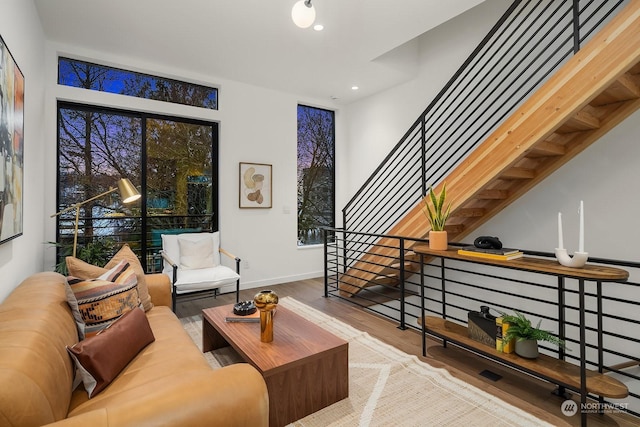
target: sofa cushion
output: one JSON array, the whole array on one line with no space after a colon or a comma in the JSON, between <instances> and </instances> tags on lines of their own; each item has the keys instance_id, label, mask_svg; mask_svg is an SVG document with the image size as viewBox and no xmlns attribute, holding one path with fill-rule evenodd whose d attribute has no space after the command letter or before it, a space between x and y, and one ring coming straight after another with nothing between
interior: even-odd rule
<instances>
[{"instance_id":1,"label":"sofa cushion","mask_svg":"<svg viewBox=\"0 0 640 427\"><path fill-rule=\"evenodd\" d=\"M121 261L117 266L95 279L84 280L70 276L67 281L73 291L78 303L79 310L85 323L85 336L88 337L96 334L99 330L103 329L125 313L140 305L140 301L136 285L137 281L136 276L126 261Z\"/></svg>"},{"instance_id":2,"label":"sofa cushion","mask_svg":"<svg viewBox=\"0 0 640 427\"><path fill-rule=\"evenodd\" d=\"M96 278L103 274L108 270L116 266L120 261L125 260L129 262L136 274L138 291L143 306L146 312L153 307L146 283L144 270L138 258L126 243L104 267L99 267L85 262L77 258L71 257L66 257L66 262L69 275L83 279L91 279Z\"/></svg>"},{"instance_id":3,"label":"sofa cushion","mask_svg":"<svg viewBox=\"0 0 640 427\"><path fill-rule=\"evenodd\" d=\"M101 392L104 388L108 386L136 355L145 347L155 340L147 319L142 309L135 309L126 313L105 329L101 331L96 335L67 348L79 371L85 388L90 398Z\"/></svg>"},{"instance_id":4,"label":"sofa cushion","mask_svg":"<svg viewBox=\"0 0 640 427\"><path fill-rule=\"evenodd\" d=\"M155 341L143 349L129 364L126 368L110 385L107 389L90 399L82 386L73 392L69 410L69 416L73 416L90 411L121 404L137 399L143 394L151 390L170 389L177 379L193 374L197 376L202 373L211 372L211 368L202 353L185 330L170 308L162 306L154 306L146 315L154 335Z\"/></svg>"},{"instance_id":5,"label":"sofa cushion","mask_svg":"<svg viewBox=\"0 0 640 427\"><path fill-rule=\"evenodd\" d=\"M230 268L222 265L212 268L193 270L179 270L175 284L177 294L186 293L201 290L210 289L232 283L236 282L240 277L237 273Z\"/></svg>"}]
</instances>

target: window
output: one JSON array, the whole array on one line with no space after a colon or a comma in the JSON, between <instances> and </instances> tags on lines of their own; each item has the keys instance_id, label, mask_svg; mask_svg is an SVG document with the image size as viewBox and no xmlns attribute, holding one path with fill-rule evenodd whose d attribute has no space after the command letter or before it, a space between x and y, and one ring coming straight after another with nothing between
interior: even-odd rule
<instances>
[{"instance_id":1,"label":"window","mask_svg":"<svg viewBox=\"0 0 640 427\"><path fill-rule=\"evenodd\" d=\"M321 227L333 227L335 222L335 115L333 111L326 110L302 105L298 105L297 112L297 182L298 228L298 245L303 246L323 243Z\"/></svg>"},{"instance_id":2,"label":"window","mask_svg":"<svg viewBox=\"0 0 640 427\"><path fill-rule=\"evenodd\" d=\"M120 177L128 178L141 192L142 200L131 205L121 205L117 191L81 206L78 227L78 252L85 250L83 258L99 263L110 257L122 243L128 243L147 263L147 270L157 270L160 260L149 256L161 248L161 234L189 231L217 231L217 149L218 128L216 123L211 123L65 103L59 103L58 111L58 210L98 195L114 187ZM57 217L57 241L61 245L60 260L70 253L73 242L75 210Z\"/></svg>"},{"instance_id":3,"label":"window","mask_svg":"<svg viewBox=\"0 0 640 427\"><path fill-rule=\"evenodd\" d=\"M58 60L58 83L62 85L156 100L217 110L218 106L218 92L216 88L171 79L100 65L88 62L61 57Z\"/></svg>"}]
</instances>

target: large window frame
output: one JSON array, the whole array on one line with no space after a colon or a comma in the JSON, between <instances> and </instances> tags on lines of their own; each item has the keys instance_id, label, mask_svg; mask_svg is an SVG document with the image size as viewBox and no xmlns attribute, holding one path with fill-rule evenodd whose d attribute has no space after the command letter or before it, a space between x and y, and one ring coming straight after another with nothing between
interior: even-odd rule
<instances>
[{"instance_id":1,"label":"large window frame","mask_svg":"<svg viewBox=\"0 0 640 427\"><path fill-rule=\"evenodd\" d=\"M322 227L335 227L335 208L336 204L335 187L335 111L306 105L298 104L297 109L297 247L318 245L323 243Z\"/></svg>"},{"instance_id":2,"label":"large window frame","mask_svg":"<svg viewBox=\"0 0 640 427\"><path fill-rule=\"evenodd\" d=\"M124 69L65 57L58 57L58 84L66 86L74 87L166 102L217 110L218 106L218 89L214 87Z\"/></svg>"},{"instance_id":3,"label":"large window frame","mask_svg":"<svg viewBox=\"0 0 640 427\"><path fill-rule=\"evenodd\" d=\"M121 217L109 220L115 223L118 219L129 220L132 224L139 220L139 225L132 225L133 229L139 229L139 239L134 241L117 239L115 247L107 248L112 253L116 251L121 244L129 243L138 254L146 267L147 271L156 270L157 264L154 254L159 249L154 242L150 226L159 222L169 224L169 219L181 217L169 226L173 230L185 229L189 231L194 229L193 224L198 222L200 231L218 231L219 210L218 205L219 184L218 147L219 128L218 123L200 120L156 114L63 101L59 101L57 107L57 183L56 204L59 211L69 205L61 205L61 195L64 189L61 185L61 135L60 128L61 112L64 108L80 111L119 115L140 120L141 141L140 146L140 175L138 181L134 183L140 191L142 197L139 203L139 216ZM147 130L151 120L169 121L189 125L211 127L211 200L206 202L210 208L210 212L203 215L186 216L182 215L161 215L151 212L148 197L148 163ZM58 217L56 221L56 242L69 241L69 229L75 217L72 212L71 216ZM65 251L58 250L59 261L64 261ZM192 179L191 184L196 185L200 184ZM155 226L162 230L163 226ZM76 203L81 200L72 200ZM81 196L86 197L86 193Z\"/></svg>"}]
</instances>

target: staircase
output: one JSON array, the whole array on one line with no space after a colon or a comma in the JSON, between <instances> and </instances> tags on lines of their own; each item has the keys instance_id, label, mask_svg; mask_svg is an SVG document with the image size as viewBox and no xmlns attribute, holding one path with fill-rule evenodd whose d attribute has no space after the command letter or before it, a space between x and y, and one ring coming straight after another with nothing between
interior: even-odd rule
<instances>
[{"instance_id":1,"label":"staircase","mask_svg":"<svg viewBox=\"0 0 640 427\"><path fill-rule=\"evenodd\" d=\"M633 0L623 9L596 35L542 85L481 143L449 172L435 189L438 193L445 181L447 185L447 200L452 204L452 214L447 224L449 240L453 242L459 241L547 177L640 108L640 1ZM381 283L398 284L396 269L391 264L397 264L399 258L396 240L382 237L341 276L339 287L343 296L353 296L368 286ZM390 235L426 238L430 227L423 211L423 201L418 201L403 217L384 234ZM411 247L405 247L405 253L411 255Z\"/></svg>"}]
</instances>

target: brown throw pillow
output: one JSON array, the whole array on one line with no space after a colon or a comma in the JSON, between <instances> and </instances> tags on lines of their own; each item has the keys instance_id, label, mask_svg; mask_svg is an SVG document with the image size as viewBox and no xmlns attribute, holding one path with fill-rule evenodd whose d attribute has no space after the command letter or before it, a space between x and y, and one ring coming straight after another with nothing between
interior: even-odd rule
<instances>
[{"instance_id":1,"label":"brown throw pillow","mask_svg":"<svg viewBox=\"0 0 640 427\"><path fill-rule=\"evenodd\" d=\"M137 278L137 286L140 299L145 311L150 310L153 306L146 282L144 270L138 258L126 243L103 268L89 264L77 258L71 257L66 257L66 262L69 275L82 279L92 279L100 276L110 269L116 266L120 261L124 260L128 261L135 273Z\"/></svg>"},{"instance_id":2,"label":"brown throw pillow","mask_svg":"<svg viewBox=\"0 0 640 427\"><path fill-rule=\"evenodd\" d=\"M125 314L107 328L96 335L67 348L67 350L79 371L86 391L90 399L106 388L141 350L155 340L146 316L142 309L134 309Z\"/></svg>"}]
</instances>

